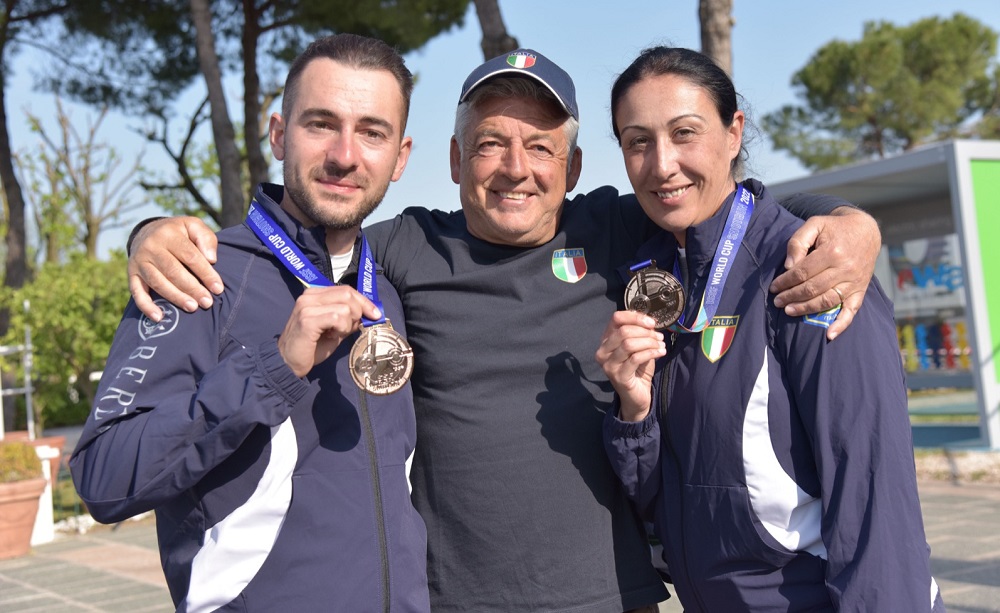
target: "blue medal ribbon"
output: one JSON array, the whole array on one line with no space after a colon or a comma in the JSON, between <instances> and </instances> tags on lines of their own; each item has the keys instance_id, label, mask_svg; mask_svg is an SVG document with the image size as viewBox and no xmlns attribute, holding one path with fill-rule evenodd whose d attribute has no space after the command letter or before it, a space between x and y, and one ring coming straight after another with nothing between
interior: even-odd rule
<instances>
[{"instance_id":1,"label":"blue medal ribbon","mask_svg":"<svg viewBox=\"0 0 1000 613\"><path fill-rule=\"evenodd\" d=\"M632 266L630 266L629 270L634 273L641 269L649 267L653 265L653 260L650 259L639 263Z\"/></svg>"},{"instance_id":2,"label":"blue medal ribbon","mask_svg":"<svg viewBox=\"0 0 1000 613\"><path fill-rule=\"evenodd\" d=\"M695 322L691 327L685 326L683 314L678 322L668 328L671 332L682 333L697 333L707 327L716 313L721 300L723 290L734 259L744 238L754 207L754 198L752 193L741 184L737 186L733 205L728 216L725 226L714 256L709 278ZM679 262L675 259L674 274L680 278Z\"/></svg>"},{"instance_id":3,"label":"blue medal ribbon","mask_svg":"<svg viewBox=\"0 0 1000 613\"><path fill-rule=\"evenodd\" d=\"M250 204L247 216L248 225L255 234L275 255L282 264L301 282L308 287L331 287L335 284L313 265L297 245L259 205L254 199ZM374 258L366 239L362 233L361 256L361 266L358 273L357 290L374 304L382 313L382 304L378 296ZM385 323L384 313L378 321L362 317L362 323L365 327Z\"/></svg>"},{"instance_id":4,"label":"blue medal ribbon","mask_svg":"<svg viewBox=\"0 0 1000 613\"><path fill-rule=\"evenodd\" d=\"M376 321L363 316L362 323L364 327L385 323L385 318L381 303L378 294L374 259L366 238L362 233L361 250L361 267L358 274L357 290L374 304L378 308L381 315L380 319Z\"/></svg>"},{"instance_id":5,"label":"blue medal ribbon","mask_svg":"<svg viewBox=\"0 0 1000 613\"><path fill-rule=\"evenodd\" d=\"M328 287L336 285L327 278L310 262L308 258L295 243L259 205L253 200L250 204L247 216L248 225L264 245L268 247L289 271L307 287Z\"/></svg>"}]
</instances>

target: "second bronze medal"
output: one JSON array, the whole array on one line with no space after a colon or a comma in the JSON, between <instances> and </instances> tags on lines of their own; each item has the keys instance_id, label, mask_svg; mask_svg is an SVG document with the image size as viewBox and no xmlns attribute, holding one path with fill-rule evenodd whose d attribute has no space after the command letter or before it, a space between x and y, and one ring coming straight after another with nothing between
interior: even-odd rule
<instances>
[{"instance_id":1,"label":"second bronze medal","mask_svg":"<svg viewBox=\"0 0 1000 613\"><path fill-rule=\"evenodd\" d=\"M685 297L682 285L675 276L663 270L656 268L654 261L652 265L636 270L626 286L625 295L625 304L627 309L647 314L656 319L656 329L664 329L675 323L682 315L685 303Z\"/></svg>"}]
</instances>

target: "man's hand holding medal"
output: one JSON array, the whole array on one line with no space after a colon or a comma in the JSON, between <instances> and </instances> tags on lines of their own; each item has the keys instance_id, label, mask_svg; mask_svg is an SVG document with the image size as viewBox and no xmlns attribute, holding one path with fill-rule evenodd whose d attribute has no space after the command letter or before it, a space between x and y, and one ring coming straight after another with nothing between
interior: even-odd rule
<instances>
[{"instance_id":1,"label":"man's hand holding medal","mask_svg":"<svg viewBox=\"0 0 1000 613\"><path fill-rule=\"evenodd\" d=\"M408 382L413 370L413 352L406 340L392 328L391 322L384 316L378 293L375 260L365 237L361 235L356 291L348 286L336 285L314 266L282 229L253 201L247 214L247 224L262 242L295 277L307 287L298 299L278 343L279 353L297 376L304 377L317 364L330 357L346 337L361 329L350 355L350 369L353 380L365 392L377 395L386 395L398 391Z\"/></svg>"},{"instance_id":2,"label":"man's hand holding medal","mask_svg":"<svg viewBox=\"0 0 1000 613\"><path fill-rule=\"evenodd\" d=\"M377 306L353 288L346 286L308 287L296 301L294 308L278 341L278 349L287 364L297 376L304 377L314 366L330 357L344 339L358 331L362 326L362 316L374 320L381 319L382 315Z\"/></svg>"}]
</instances>

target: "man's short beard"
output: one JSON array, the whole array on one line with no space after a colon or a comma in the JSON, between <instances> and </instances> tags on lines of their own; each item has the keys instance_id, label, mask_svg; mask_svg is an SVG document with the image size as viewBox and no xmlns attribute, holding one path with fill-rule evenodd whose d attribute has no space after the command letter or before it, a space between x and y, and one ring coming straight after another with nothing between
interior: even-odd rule
<instances>
[{"instance_id":1,"label":"man's short beard","mask_svg":"<svg viewBox=\"0 0 1000 613\"><path fill-rule=\"evenodd\" d=\"M289 176L285 175L285 189L299 210L311 221L316 224L332 230L347 230L358 227L380 204L388 188L388 184L384 185L381 190L363 199L356 210L349 212L345 215L337 215L336 211L328 210L315 201L305 189L300 189L297 182L288 180Z\"/></svg>"}]
</instances>

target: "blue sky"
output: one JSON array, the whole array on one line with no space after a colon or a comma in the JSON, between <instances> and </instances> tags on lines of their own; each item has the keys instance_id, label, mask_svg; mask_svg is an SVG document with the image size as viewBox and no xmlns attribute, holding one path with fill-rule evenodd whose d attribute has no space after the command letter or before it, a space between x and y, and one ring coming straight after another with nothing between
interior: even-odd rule
<instances>
[{"instance_id":1,"label":"blue sky","mask_svg":"<svg viewBox=\"0 0 1000 613\"><path fill-rule=\"evenodd\" d=\"M609 183L624 191L629 189L619 152L610 130L608 95L613 78L644 48L657 43L700 48L696 0L618 0L614 2L499 0L506 25L522 46L536 49L565 68L575 80L581 113L580 145L584 151L582 176L576 191L587 191ZM845 0L838 2L735 0L733 39L735 86L748 102L753 120L796 100L790 85L791 75L806 64L814 51L832 39L858 41L866 21L883 20L902 25L928 16L947 16L963 11L1000 33L1000 1L991 0ZM393 216L408 205L449 210L460 208L457 187L449 180L448 147L459 89L467 74L482 61L479 24L471 6L464 26L437 38L421 50L407 55L407 65L419 77L412 101L408 133L414 140L414 150L403 178L389 189L385 201L369 220L375 221ZM32 79L26 54L17 58L7 109L15 150L23 150L37 142L19 120L28 106L54 126L51 95L31 93ZM770 151L770 143L763 134L751 149L750 166L757 178L773 183L805 175L804 169L786 155ZM136 119L113 116L105 121L100 138L132 156L144 146L128 127L141 125ZM101 236L101 250L124 244L123 232L109 232ZM143 159L147 166L166 163L162 154L150 145ZM80 127L94 114L83 107L73 107L73 118ZM238 117L241 106L236 87L229 101L231 114ZM134 214L136 219L158 213L151 205ZM189 99L203 96L200 82ZM274 168L271 179L280 183L280 168Z\"/></svg>"}]
</instances>

